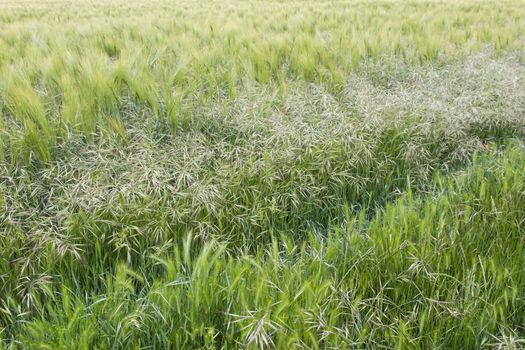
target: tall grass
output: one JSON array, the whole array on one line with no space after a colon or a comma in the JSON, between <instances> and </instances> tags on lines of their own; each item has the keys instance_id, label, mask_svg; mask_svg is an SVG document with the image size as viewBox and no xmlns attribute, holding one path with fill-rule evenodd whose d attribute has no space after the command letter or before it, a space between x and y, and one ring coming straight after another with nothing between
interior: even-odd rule
<instances>
[{"instance_id":1,"label":"tall grass","mask_svg":"<svg viewBox=\"0 0 525 350\"><path fill-rule=\"evenodd\" d=\"M383 1L235 1L188 2L150 1L58 1L51 3L5 2L0 5L0 349L234 348L407 348L518 349L525 345L524 263L525 119L524 8L522 1L489 2Z\"/></svg>"},{"instance_id":2,"label":"tall grass","mask_svg":"<svg viewBox=\"0 0 525 350\"><path fill-rule=\"evenodd\" d=\"M34 348L110 348L168 347L199 348L285 348L296 347L319 348L437 348L519 348L523 342L525 272L523 246L524 181L525 161L523 143L508 145L503 151L475 157L472 167L453 176L436 174L427 194L418 195L410 190L368 219L367 209L345 217L345 223L332 228L324 235L312 233L299 246L287 236L276 237L270 245L252 254L229 255L221 243L211 242L194 247L194 239L188 235L181 243L145 256L139 267L124 262L114 265L114 274L102 274L99 279L100 291L86 294L78 292L94 282L82 276L65 280L59 294L50 293L35 279L31 287L39 291L32 299L42 313L38 319L22 322L28 315L19 314L9 298L3 307L3 318L11 317L13 342ZM59 269L61 277L69 275L71 267L66 264ZM64 256L61 260L65 263L72 258Z\"/></svg>"},{"instance_id":3,"label":"tall grass","mask_svg":"<svg viewBox=\"0 0 525 350\"><path fill-rule=\"evenodd\" d=\"M31 157L47 163L50 159L56 138L81 132L89 140L95 140L97 127L123 107L130 96L134 104L151 109L152 116L171 119L173 130L179 127L196 111L177 100L190 98L200 103L227 97L234 100L239 92L253 85L269 85L271 89L286 93L290 81L299 80L320 83L339 93L348 75L359 69L365 61L379 61L395 57L414 64L422 64L449 61L490 47L497 53L522 51L525 25L522 1L509 1L499 7L491 2L465 1L457 2L348 2L344 1L311 3L293 2L211 2L205 6L188 4L127 2L104 3L58 2L53 6L31 4L29 13L24 2L2 4L0 46L4 48L0 65L3 80L10 81L25 72L23 92L19 82L15 83L17 91L1 92L14 108L24 108L24 111L13 111L11 118L18 118L17 113L29 113L40 122L26 121L25 131L14 137L15 149L6 148L11 162L26 164ZM56 122L50 129L41 125L44 119ZM206 16L210 10L218 14L214 17Z\"/></svg>"}]
</instances>

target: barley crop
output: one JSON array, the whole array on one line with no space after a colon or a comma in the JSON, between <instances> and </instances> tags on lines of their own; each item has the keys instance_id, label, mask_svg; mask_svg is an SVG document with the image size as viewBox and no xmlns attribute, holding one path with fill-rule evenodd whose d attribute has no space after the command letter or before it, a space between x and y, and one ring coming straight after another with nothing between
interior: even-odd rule
<instances>
[{"instance_id":1,"label":"barley crop","mask_svg":"<svg viewBox=\"0 0 525 350\"><path fill-rule=\"evenodd\" d=\"M0 349L380 349L520 349L525 347L525 48L525 1L435 0L233 1L104 0L0 1Z\"/></svg>"}]
</instances>

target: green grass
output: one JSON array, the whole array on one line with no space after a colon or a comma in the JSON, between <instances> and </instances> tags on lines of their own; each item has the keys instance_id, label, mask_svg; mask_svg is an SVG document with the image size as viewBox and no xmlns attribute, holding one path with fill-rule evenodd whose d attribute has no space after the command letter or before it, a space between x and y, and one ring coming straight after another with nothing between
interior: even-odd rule
<instances>
[{"instance_id":1,"label":"green grass","mask_svg":"<svg viewBox=\"0 0 525 350\"><path fill-rule=\"evenodd\" d=\"M57 140L71 133L81 133L89 139L95 139L99 126L106 127L105 119L121 115L123 109L129 102L144 107L155 117L171 120L174 130L182 126L187 118L192 118L193 105L221 98L234 99L243 91L259 84L267 85L280 94L286 94L290 82L298 80L322 84L334 92L340 92L351 72L361 70L364 61L382 61L397 57L413 64L454 60L489 47L497 53L523 50L525 31L525 13L521 1L509 1L504 3L471 1L451 2L340 1L334 2L213 2L202 4L161 2L157 3L142 2L88 3L59 1L55 4L2 3L0 74L8 86L1 89L7 100L2 113L14 123L9 132L17 135L4 147L10 163L49 162ZM212 17L207 15L209 10L217 14Z\"/></svg>"},{"instance_id":2,"label":"green grass","mask_svg":"<svg viewBox=\"0 0 525 350\"><path fill-rule=\"evenodd\" d=\"M285 235L275 237L270 245L253 254L232 255L218 242L199 244L188 234L182 242L146 255L141 263L135 266L132 262L116 264L114 273L101 273L97 282L104 292L83 294L76 291L95 282L83 274L76 274L55 293L50 292L43 276L19 287L19 293L30 293L39 316L28 322L21 322L27 315L17 315L17 303L9 297L4 306L4 317L10 317L16 342L32 348L135 348L151 346L159 348L276 347L338 348L342 347L439 348L520 347L523 340L525 274L523 268L525 263L523 222L525 210L525 161L524 144L509 144L504 150L476 157L472 166L453 176L436 174L426 194L417 195L410 190L369 218L366 210L345 217L345 222L330 229L324 234L309 233L299 245ZM53 262L63 277L69 275L78 263L73 256L66 255Z\"/></svg>"},{"instance_id":3,"label":"green grass","mask_svg":"<svg viewBox=\"0 0 525 350\"><path fill-rule=\"evenodd\" d=\"M61 0L54 2L0 2L0 349L279 348L519 349L525 347L525 175L525 3L521 1L272 1L181 2L157 1L86 2Z\"/></svg>"}]
</instances>

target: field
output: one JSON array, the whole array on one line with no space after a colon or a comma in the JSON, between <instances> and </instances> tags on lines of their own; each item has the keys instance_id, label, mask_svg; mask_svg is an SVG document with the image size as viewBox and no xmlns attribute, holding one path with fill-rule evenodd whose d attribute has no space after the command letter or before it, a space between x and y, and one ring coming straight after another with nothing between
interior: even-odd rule
<instances>
[{"instance_id":1,"label":"field","mask_svg":"<svg viewBox=\"0 0 525 350\"><path fill-rule=\"evenodd\" d=\"M57 1L0 0L0 349L525 349L525 0L492 1L472 0L239 0L205 1L131 0Z\"/></svg>"}]
</instances>

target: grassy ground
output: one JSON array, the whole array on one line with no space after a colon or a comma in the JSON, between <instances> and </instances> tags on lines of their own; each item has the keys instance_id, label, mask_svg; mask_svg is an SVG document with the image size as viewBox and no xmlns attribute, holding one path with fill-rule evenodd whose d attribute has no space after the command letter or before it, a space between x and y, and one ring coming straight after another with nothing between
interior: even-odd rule
<instances>
[{"instance_id":1,"label":"grassy ground","mask_svg":"<svg viewBox=\"0 0 525 350\"><path fill-rule=\"evenodd\" d=\"M86 2L61 0L54 2L0 1L0 349L227 348L444 348L523 348L525 344L525 3L521 1L256 1L187 2L151 1Z\"/></svg>"}]
</instances>

